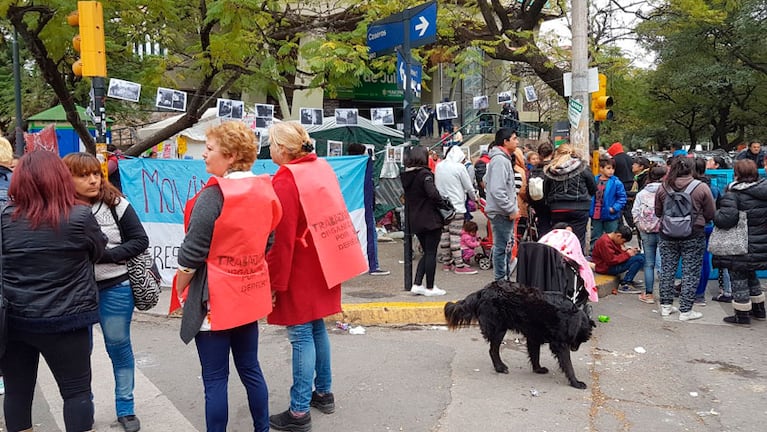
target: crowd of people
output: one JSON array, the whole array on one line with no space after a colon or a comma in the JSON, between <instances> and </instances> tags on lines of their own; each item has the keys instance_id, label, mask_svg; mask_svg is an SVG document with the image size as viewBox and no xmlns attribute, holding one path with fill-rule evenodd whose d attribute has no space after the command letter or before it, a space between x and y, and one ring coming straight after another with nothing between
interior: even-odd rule
<instances>
[{"instance_id":1,"label":"crowd of people","mask_svg":"<svg viewBox=\"0 0 767 432\"><path fill-rule=\"evenodd\" d=\"M669 159L667 166L655 166L643 157L631 158L617 142L600 157L598 175L593 175L587 161L568 144L522 149L515 129L499 128L490 147L472 164L458 142L448 147L442 159L417 144L406 149L401 177L409 229L423 248L410 291L415 295L440 296L447 293L436 285L437 266L458 275L478 273L471 264L482 239L471 214L479 201L492 229L492 263L494 280L511 278L516 244L525 236L555 248L575 262L592 300L597 300L593 271L619 276L619 293L636 294L642 303L659 303L662 317L677 313L680 321L696 320L703 315L694 307L704 305L709 263L719 270L721 291L713 300L732 303L734 313L723 321L746 326L754 319L766 320L765 298L755 271L767 269L767 181L757 172L764 159L760 144L754 140L734 164L734 180L722 191L705 172L726 165L722 158L694 158L681 152ZM330 342L323 318L341 311L341 283L371 269L363 255L335 175L325 160L317 157L307 131L299 123L283 122L270 127L270 156L279 169L272 178L251 173L258 147L253 132L240 122L226 122L207 130L203 157L210 181L185 207L185 237L180 246L172 297L183 309L179 338L185 343L195 342L204 389L206 429L213 432L227 430L230 353L247 394L254 430L310 431L312 408L329 415L335 411ZM94 325L98 323L113 367L116 422L127 432L137 432L142 427L133 402L135 363L130 332L134 303L126 262L145 251L150 242L131 203L104 176L99 159L87 153L72 153L62 159L50 152L34 151L14 162L9 142L0 138L0 269L8 329L4 353L0 353L0 373L4 379L6 429L13 432L33 430L32 405L40 356L49 364L63 400L64 425L68 432L92 431L94 412L90 363ZM267 384L258 360L259 320L264 317L269 324L284 326L292 349L292 384L286 410L270 416ZM713 230L731 230L740 225L747 225L746 254L711 256L706 245ZM319 260L331 251L340 258ZM455 209L446 221L444 206ZM639 247L627 246L637 234ZM681 282L674 283L681 264Z\"/></svg>"},{"instance_id":2,"label":"crowd of people","mask_svg":"<svg viewBox=\"0 0 767 432\"><path fill-rule=\"evenodd\" d=\"M544 237L556 226L566 226L578 241L595 272L618 276L617 293L636 294L639 301L650 304L659 303L662 317L678 312L680 321L695 320L703 315L694 306L705 306L711 264L719 270L720 293L710 300L733 303L734 314L723 319L727 323L748 324L752 318L765 320L764 297L755 272L767 268L767 230L759 223L767 214L767 180L757 174L766 157L759 142L753 141L738 156L734 165L734 180L723 190L706 175L706 170L727 167L721 156L696 157L678 149L664 164L656 165L643 156L630 157L619 142L614 143L599 157L598 174L592 175L590 164L567 143L555 148L548 142L523 153L515 130L501 127L487 150L483 150L473 164L464 162L465 156L458 146L447 146L444 161L434 154L430 164L418 164L421 191L416 192L411 185L416 165L408 167L403 178L406 202L412 204L409 223L423 231L413 231L421 242L424 253L411 291L417 294L442 295L444 290L433 291L436 264L441 261L444 270L451 270L458 274L473 274L472 258L481 241L469 211L475 200L483 200L484 212L492 231L492 265L494 280L509 278L516 246L522 238ZM727 230L748 219L748 253L740 255L712 255L708 250L708 240L714 229ZM459 216L442 228L442 242L435 241L440 221L439 208L442 197L448 197ZM413 147L410 154L427 154L425 149ZM438 247L448 247L451 253L436 254ZM422 186L437 184L425 194ZM426 291L421 286L424 273L427 279ZM627 246L636 236L638 247ZM467 184L466 173L473 183Z\"/></svg>"}]
</instances>

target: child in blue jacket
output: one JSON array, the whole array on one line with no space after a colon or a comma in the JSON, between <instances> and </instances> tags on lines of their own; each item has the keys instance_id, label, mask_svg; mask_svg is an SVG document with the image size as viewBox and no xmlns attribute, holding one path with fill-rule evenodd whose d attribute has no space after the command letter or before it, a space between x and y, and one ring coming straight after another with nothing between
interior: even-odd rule
<instances>
[{"instance_id":1,"label":"child in blue jacket","mask_svg":"<svg viewBox=\"0 0 767 432\"><path fill-rule=\"evenodd\" d=\"M615 167L615 163L613 159L609 158L600 158L599 165L599 174L595 178L597 185L597 190L592 200L590 212L591 222L591 229L590 246L593 250L594 243L605 233L615 232L618 228L623 209L626 204L627 197L625 189L620 179L614 177Z\"/></svg>"}]
</instances>

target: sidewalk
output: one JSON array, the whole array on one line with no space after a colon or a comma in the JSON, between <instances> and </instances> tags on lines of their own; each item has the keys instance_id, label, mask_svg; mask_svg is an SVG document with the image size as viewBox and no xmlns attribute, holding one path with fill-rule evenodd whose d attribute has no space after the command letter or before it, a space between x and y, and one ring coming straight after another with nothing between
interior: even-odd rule
<instances>
[{"instance_id":1,"label":"sidewalk","mask_svg":"<svg viewBox=\"0 0 767 432\"><path fill-rule=\"evenodd\" d=\"M439 264L435 278L435 284L448 292L445 296L435 297L416 296L405 290L403 257L404 249L402 240L396 240L392 242L379 242L379 264L382 269L390 271L390 275L384 276L361 275L343 284L342 295L342 303L343 313L326 318L328 322L342 321L356 325L373 325L444 324L443 306L446 302L460 300L494 280L492 270L480 270L474 275L461 275L443 271ZM595 275L601 298L608 295L617 287L616 278L604 275ZM167 316L170 298L170 289L163 289L158 306L144 313ZM413 275L420 256L416 255L413 265Z\"/></svg>"}]
</instances>

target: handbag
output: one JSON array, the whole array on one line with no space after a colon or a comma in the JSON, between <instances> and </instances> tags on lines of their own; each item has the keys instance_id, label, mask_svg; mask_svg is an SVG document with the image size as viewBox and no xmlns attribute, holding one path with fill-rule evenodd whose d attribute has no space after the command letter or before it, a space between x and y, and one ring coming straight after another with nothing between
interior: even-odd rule
<instances>
[{"instance_id":1,"label":"handbag","mask_svg":"<svg viewBox=\"0 0 767 432\"><path fill-rule=\"evenodd\" d=\"M138 255L127 260L126 265L127 271L136 309L141 311L145 311L150 309L157 305L161 289L160 284L161 278L155 262L148 249ZM122 242L124 238L122 229L114 207L109 208L119 230Z\"/></svg>"},{"instance_id":2,"label":"handbag","mask_svg":"<svg viewBox=\"0 0 767 432\"><path fill-rule=\"evenodd\" d=\"M4 296L4 283L3 260L2 243L3 245L2 236L2 222L0 217L0 359L4 356L6 349L8 331L7 326L7 314L8 304L7 300ZM5 212L6 206L4 205L0 211L0 216Z\"/></svg>"},{"instance_id":3,"label":"handbag","mask_svg":"<svg viewBox=\"0 0 767 432\"><path fill-rule=\"evenodd\" d=\"M712 255L721 256L729 256L744 255L748 253L748 228L747 213L744 211L739 211L739 217L738 222L734 227L727 229L719 228L715 226L710 236L709 241L708 250Z\"/></svg>"},{"instance_id":4,"label":"handbag","mask_svg":"<svg viewBox=\"0 0 767 432\"><path fill-rule=\"evenodd\" d=\"M449 199L443 196L437 208L441 216L443 225L447 225L454 220L456 215L456 211L454 207Z\"/></svg>"}]
</instances>

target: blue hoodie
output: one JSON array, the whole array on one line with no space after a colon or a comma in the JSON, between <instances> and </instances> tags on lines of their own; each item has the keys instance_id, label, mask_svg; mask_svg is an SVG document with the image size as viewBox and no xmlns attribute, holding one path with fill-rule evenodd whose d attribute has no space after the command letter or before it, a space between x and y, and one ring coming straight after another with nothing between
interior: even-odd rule
<instances>
[{"instance_id":1,"label":"blue hoodie","mask_svg":"<svg viewBox=\"0 0 767 432\"><path fill-rule=\"evenodd\" d=\"M626 205L627 197L623 184L616 176L612 176L606 181L600 220L605 221L612 221L621 218L623 207ZM592 197L589 215L593 218L594 214L596 195ZM599 174L595 178L595 182L599 184ZM615 211L612 213L608 210L611 208Z\"/></svg>"}]
</instances>

